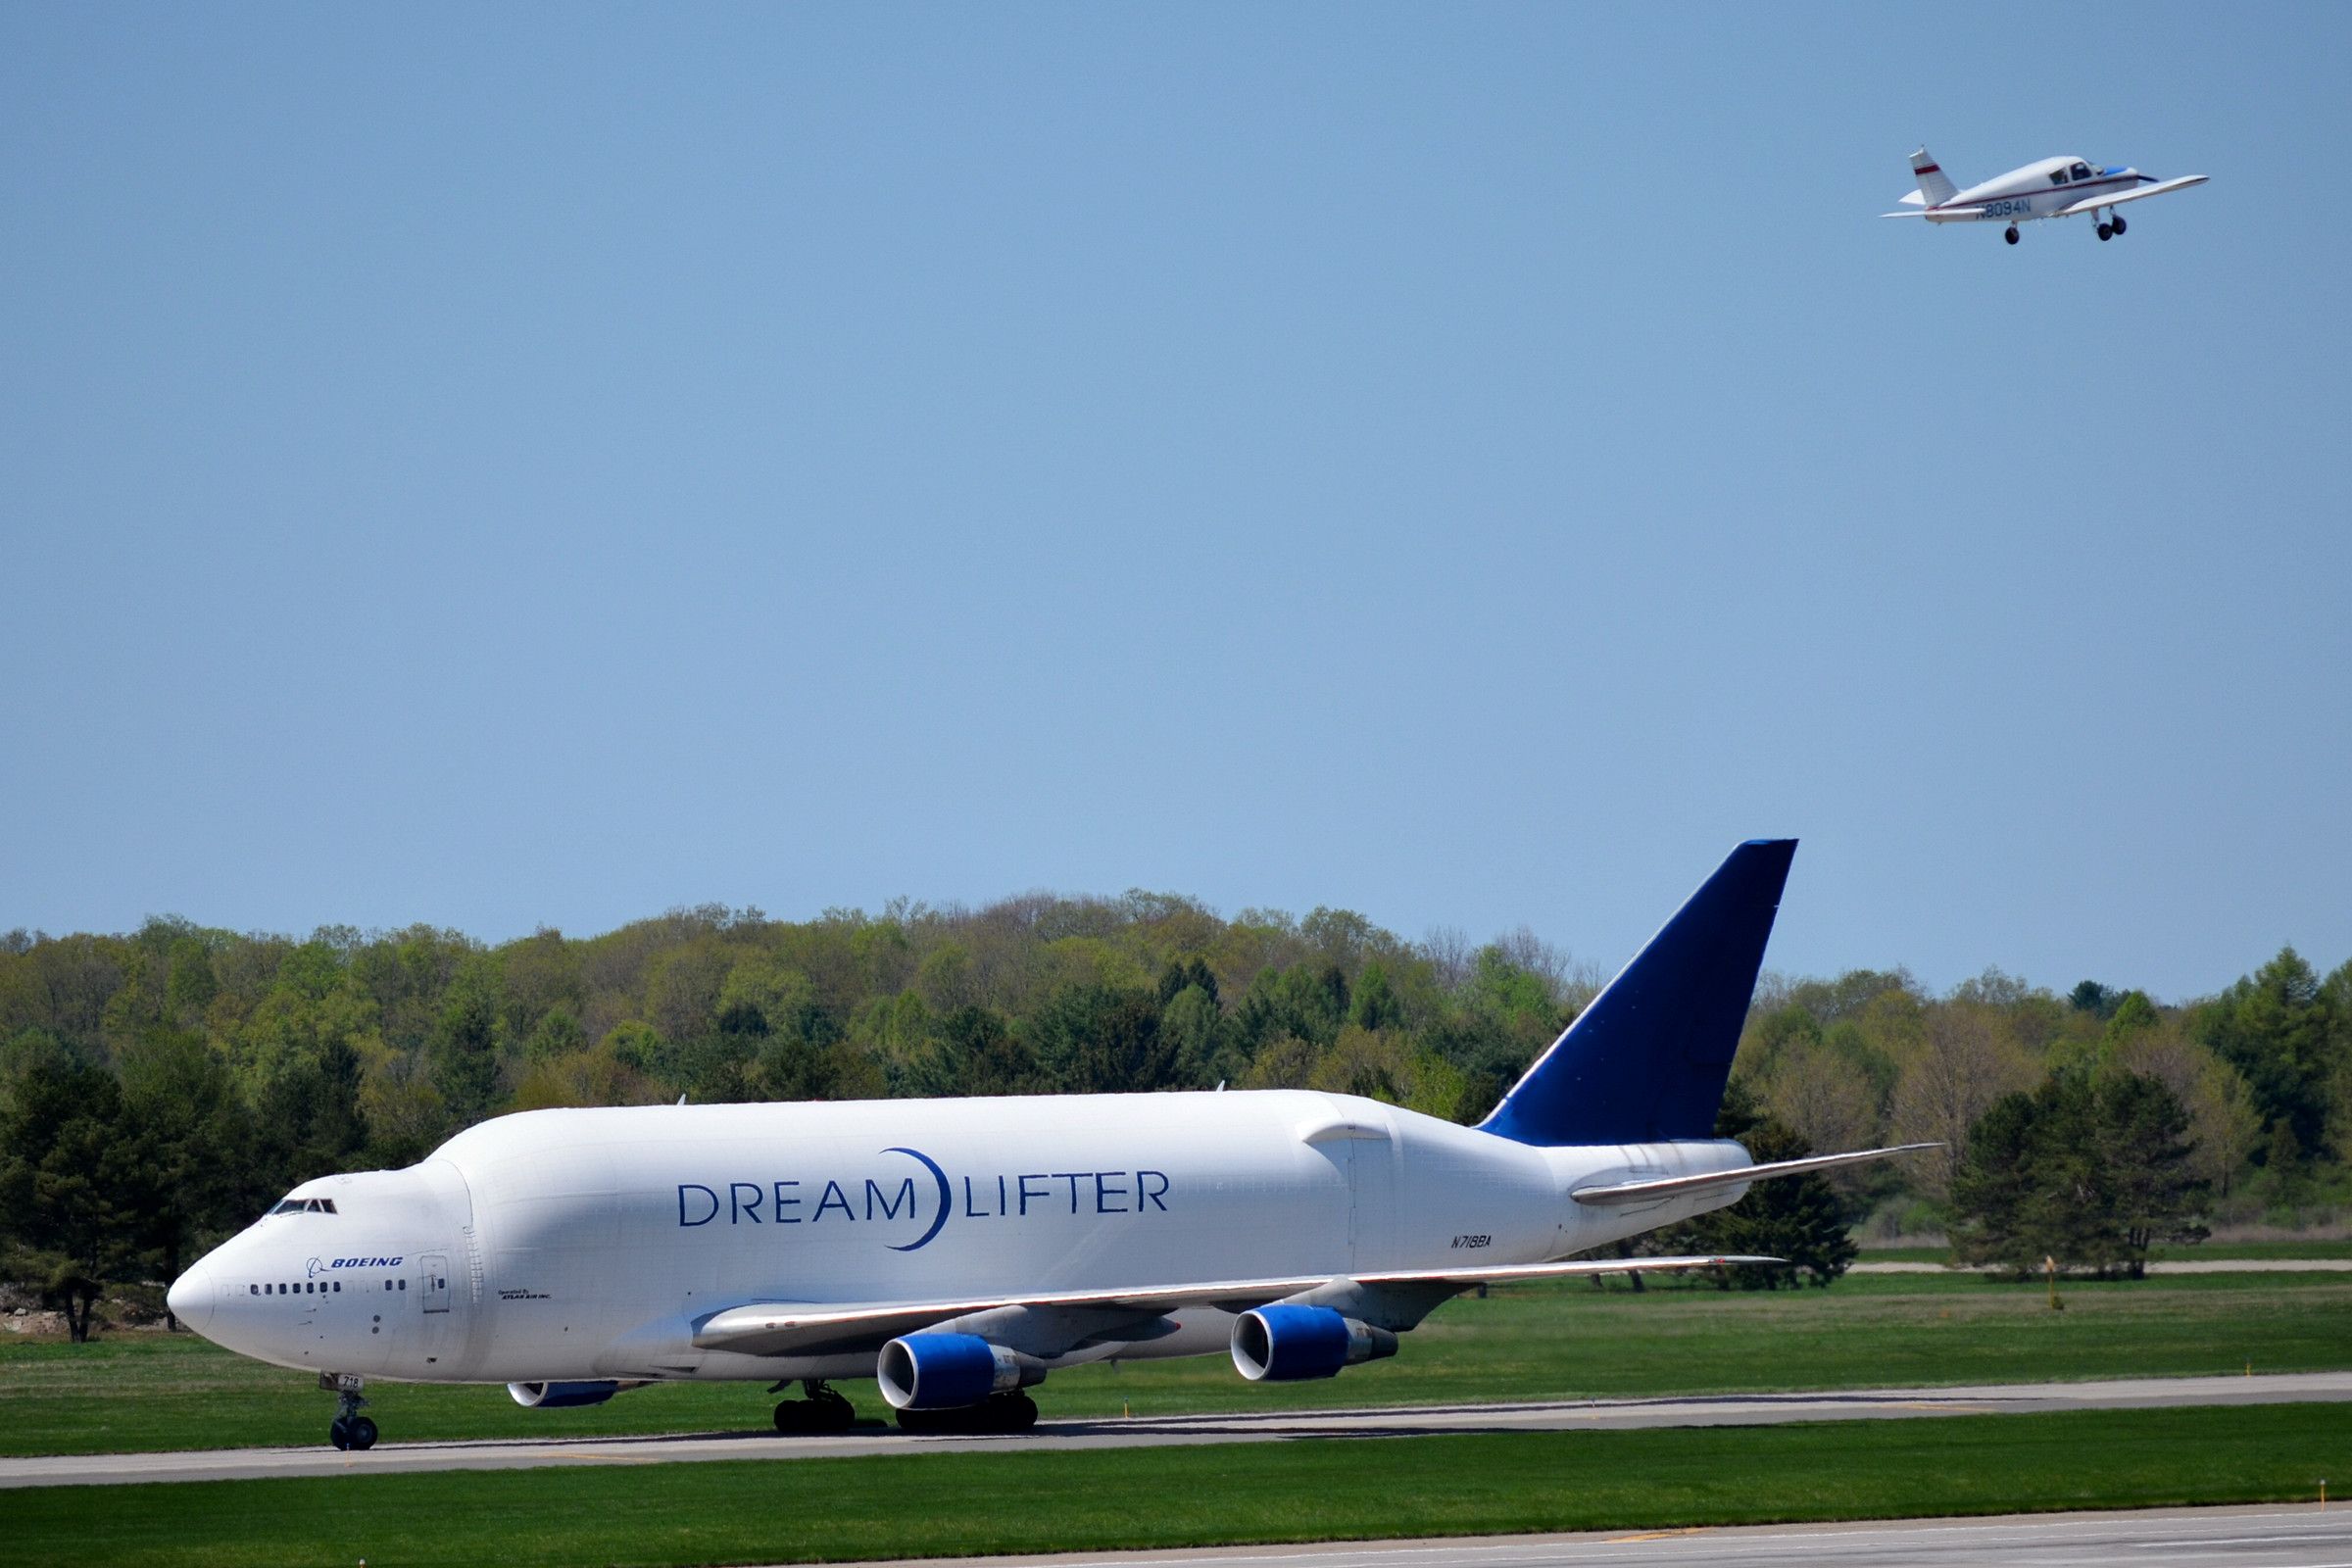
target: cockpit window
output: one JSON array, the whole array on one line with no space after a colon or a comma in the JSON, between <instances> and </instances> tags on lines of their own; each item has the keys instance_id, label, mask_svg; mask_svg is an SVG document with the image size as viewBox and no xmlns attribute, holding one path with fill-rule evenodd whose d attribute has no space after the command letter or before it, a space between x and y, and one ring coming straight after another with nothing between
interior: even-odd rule
<instances>
[{"instance_id":1,"label":"cockpit window","mask_svg":"<svg viewBox=\"0 0 2352 1568\"><path fill-rule=\"evenodd\" d=\"M2074 178L2079 180L2090 178L2091 171L2085 164L2078 162L2072 166L2070 172Z\"/></svg>"},{"instance_id":2,"label":"cockpit window","mask_svg":"<svg viewBox=\"0 0 2352 1568\"><path fill-rule=\"evenodd\" d=\"M305 1199L294 1199L290 1198L279 1202L268 1212L271 1216L284 1214L304 1212L335 1214L337 1210L333 1200L317 1198Z\"/></svg>"},{"instance_id":3,"label":"cockpit window","mask_svg":"<svg viewBox=\"0 0 2352 1568\"><path fill-rule=\"evenodd\" d=\"M2056 186L2061 186L2067 184L2069 180L2069 176L2066 171L2061 170L2051 173L2049 177L2052 184Z\"/></svg>"}]
</instances>

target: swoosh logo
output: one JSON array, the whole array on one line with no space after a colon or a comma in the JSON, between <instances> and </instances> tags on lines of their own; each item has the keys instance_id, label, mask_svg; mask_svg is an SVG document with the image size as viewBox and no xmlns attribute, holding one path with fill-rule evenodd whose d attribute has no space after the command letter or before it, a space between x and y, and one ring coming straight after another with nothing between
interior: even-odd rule
<instances>
[{"instance_id":1,"label":"swoosh logo","mask_svg":"<svg viewBox=\"0 0 2352 1568\"><path fill-rule=\"evenodd\" d=\"M315 1279L322 1270L324 1266L320 1258L314 1256L307 1260L306 1273L307 1277Z\"/></svg>"},{"instance_id":2,"label":"swoosh logo","mask_svg":"<svg viewBox=\"0 0 2352 1568\"><path fill-rule=\"evenodd\" d=\"M894 1147L881 1152L906 1154L922 1164L930 1173L937 1184L938 1205L936 1216L930 1225L917 1240L909 1244L891 1247L892 1250L906 1251L918 1250L932 1241L942 1228L949 1214L951 1202L951 1184L943 1169L927 1155L909 1148Z\"/></svg>"}]
</instances>

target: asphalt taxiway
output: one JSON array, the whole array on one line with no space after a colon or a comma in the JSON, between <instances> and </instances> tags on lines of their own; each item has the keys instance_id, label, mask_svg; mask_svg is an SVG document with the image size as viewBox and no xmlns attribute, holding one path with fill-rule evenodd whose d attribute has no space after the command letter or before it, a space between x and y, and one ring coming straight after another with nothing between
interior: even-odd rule
<instances>
[{"instance_id":1,"label":"asphalt taxiway","mask_svg":"<svg viewBox=\"0 0 2352 1568\"><path fill-rule=\"evenodd\" d=\"M2128 1563L2134 1568L2352 1568L2352 1509L2265 1506L1798 1525L1737 1527L1060 1555L929 1560L925 1568L1718 1568L1722 1564L1819 1564L1834 1568L2072 1568Z\"/></svg>"},{"instance_id":2,"label":"asphalt taxiway","mask_svg":"<svg viewBox=\"0 0 2352 1568\"><path fill-rule=\"evenodd\" d=\"M1702 1396L1043 1421L1032 1431L1014 1436L916 1437L883 1427L830 1437L781 1437L770 1432L454 1442L384 1442L367 1452L341 1452L325 1446L0 1458L0 1489L28 1487L812 1457L1002 1448L1090 1448L1528 1431L1606 1430L2305 1401L2352 1401L2352 1372L2284 1375L1996 1385Z\"/></svg>"}]
</instances>

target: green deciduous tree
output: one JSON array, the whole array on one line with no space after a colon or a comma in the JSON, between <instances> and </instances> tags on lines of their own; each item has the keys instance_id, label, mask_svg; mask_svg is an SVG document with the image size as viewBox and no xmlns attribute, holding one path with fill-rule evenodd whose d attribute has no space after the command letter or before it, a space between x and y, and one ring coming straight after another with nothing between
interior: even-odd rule
<instances>
[{"instance_id":1,"label":"green deciduous tree","mask_svg":"<svg viewBox=\"0 0 2352 1568\"><path fill-rule=\"evenodd\" d=\"M1154 993L1080 983L1055 992L1032 1021L1029 1035L1042 1071L1058 1093L1142 1093L1165 1087L1172 1081L1173 1052L1160 1033L1160 1008Z\"/></svg>"}]
</instances>

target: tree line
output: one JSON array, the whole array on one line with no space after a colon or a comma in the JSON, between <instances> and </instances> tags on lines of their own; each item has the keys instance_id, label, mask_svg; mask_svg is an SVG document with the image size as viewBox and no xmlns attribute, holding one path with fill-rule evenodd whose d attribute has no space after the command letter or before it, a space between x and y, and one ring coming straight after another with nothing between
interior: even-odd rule
<instances>
[{"instance_id":1,"label":"tree line","mask_svg":"<svg viewBox=\"0 0 2352 1568\"><path fill-rule=\"evenodd\" d=\"M1524 930L1479 946L1449 931L1409 942L1348 910L1216 912L1178 895L1133 892L1118 898L1019 897L973 909L900 904L790 922L717 906L681 909L586 939L547 930L500 945L422 925L384 933L329 926L306 938L230 932L159 917L131 933L0 936L0 1272L65 1304L78 1334L107 1282L161 1278L299 1181L330 1170L412 1163L456 1130L496 1112L555 1105L1296 1086L1365 1095L1457 1121L1475 1121L1596 991L1602 976ZM1935 1158L1874 1168L1832 1185L1840 1219L1967 1234L1971 1164L2027 1137L1992 1108L2055 1086L2150 1081L2179 1111L2183 1188L2202 1214L2291 1219L2352 1200L2352 962L2323 977L2289 949L2219 996L2173 1006L2087 981L2063 996L1993 971L1936 996L1899 969L1804 980L1768 975L1759 987L1734 1075L1749 1140L1825 1151L1897 1140L1944 1143Z\"/></svg>"}]
</instances>

